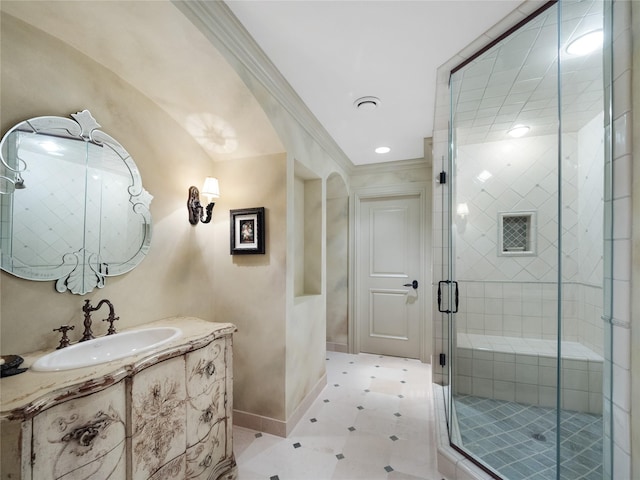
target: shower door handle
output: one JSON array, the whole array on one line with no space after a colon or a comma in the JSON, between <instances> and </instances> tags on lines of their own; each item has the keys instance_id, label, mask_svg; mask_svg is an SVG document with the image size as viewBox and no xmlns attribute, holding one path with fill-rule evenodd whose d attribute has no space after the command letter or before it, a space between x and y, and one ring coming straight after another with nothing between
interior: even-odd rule
<instances>
[{"instance_id":1,"label":"shower door handle","mask_svg":"<svg viewBox=\"0 0 640 480\"><path fill-rule=\"evenodd\" d=\"M438 311L442 313L452 313L448 310L444 310L441 308L442 300L442 284L448 284L451 282L447 280L448 281L439 281L438 284L437 297Z\"/></svg>"},{"instance_id":2,"label":"shower door handle","mask_svg":"<svg viewBox=\"0 0 640 480\"><path fill-rule=\"evenodd\" d=\"M439 281L438 284L437 297L438 311L442 313L457 313L459 305L459 292L458 281L453 281L447 280L445 281ZM445 285L453 284L455 285L454 302L454 310L442 310L442 284L447 284Z\"/></svg>"},{"instance_id":3,"label":"shower door handle","mask_svg":"<svg viewBox=\"0 0 640 480\"><path fill-rule=\"evenodd\" d=\"M455 284L455 289L454 300L455 308L453 312L451 313L456 313L458 312L459 300L459 291L458 282L456 281L452 281L453 284Z\"/></svg>"}]
</instances>

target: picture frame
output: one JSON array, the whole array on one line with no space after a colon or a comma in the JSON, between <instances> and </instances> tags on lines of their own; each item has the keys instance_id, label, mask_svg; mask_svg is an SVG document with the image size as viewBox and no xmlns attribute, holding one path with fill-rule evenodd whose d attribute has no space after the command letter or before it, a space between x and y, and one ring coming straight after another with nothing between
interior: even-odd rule
<instances>
[{"instance_id":1,"label":"picture frame","mask_svg":"<svg viewBox=\"0 0 640 480\"><path fill-rule=\"evenodd\" d=\"M265 207L259 207L257 208L250 208L230 210L230 255L265 254Z\"/></svg>"}]
</instances>

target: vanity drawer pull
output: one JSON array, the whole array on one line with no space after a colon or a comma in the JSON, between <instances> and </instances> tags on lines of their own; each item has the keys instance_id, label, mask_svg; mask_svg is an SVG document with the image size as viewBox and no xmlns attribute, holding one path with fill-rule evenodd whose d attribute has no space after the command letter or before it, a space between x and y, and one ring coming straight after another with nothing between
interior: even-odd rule
<instances>
[{"instance_id":1,"label":"vanity drawer pull","mask_svg":"<svg viewBox=\"0 0 640 480\"><path fill-rule=\"evenodd\" d=\"M209 423L213 420L214 416L213 408L209 407L204 411L203 412L200 418L203 423Z\"/></svg>"},{"instance_id":2,"label":"vanity drawer pull","mask_svg":"<svg viewBox=\"0 0 640 480\"><path fill-rule=\"evenodd\" d=\"M202 462L200 462L199 466L206 468L210 467L212 463L212 458L211 454L208 454Z\"/></svg>"}]
</instances>

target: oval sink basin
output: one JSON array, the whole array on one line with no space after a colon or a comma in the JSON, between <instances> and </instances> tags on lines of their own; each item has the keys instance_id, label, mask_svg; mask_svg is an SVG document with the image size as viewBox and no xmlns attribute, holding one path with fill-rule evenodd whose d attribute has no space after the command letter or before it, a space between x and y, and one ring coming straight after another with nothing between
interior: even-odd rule
<instances>
[{"instance_id":1,"label":"oval sink basin","mask_svg":"<svg viewBox=\"0 0 640 480\"><path fill-rule=\"evenodd\" d=\"M82 342L73 345L50 353L39 358L30 368L35 371L59 371L68 370L90 366L108 362L134 355L157 348L179 337L182 333L180 329L173 327L157 327L120 333Z\"/></svg>"}]
</instances>

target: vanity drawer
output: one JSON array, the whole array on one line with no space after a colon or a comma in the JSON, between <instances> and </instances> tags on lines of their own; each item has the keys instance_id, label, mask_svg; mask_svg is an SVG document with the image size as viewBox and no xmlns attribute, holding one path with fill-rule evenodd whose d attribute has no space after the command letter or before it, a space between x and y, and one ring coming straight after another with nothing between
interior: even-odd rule
<instances>
[{"instance_id":1,"label":"vanity drawer","mask_svg":"<svg viewBox=\"0 0 640 480\"><path fill-rule=\"evenodd\" d=\"M187 420L187 447L191 446L200 441L208 435L214 425L225 419L226 415L226 403L225 384L224 379L209 385L204 394L193 397L188 397L186 410Z\"/></svg>"},{"instance_id":2,"label":"vanity drawer","mask_svg":"<svg viewBox=\"0 0 640 480\"><path fill-rule=\"evenodd\" d=\"M191 396L198 395L202 389L202 385L223 379L226 375L226 339L221 338L215 340L208 345L202 348L186 354L186 365L187 387Z\"/></svg>"},{"instance_id":3,"label":"vanity drawer","mask_svg":"<svg viewBox=\"0 0 640 480\"><path fill-rule=\"evenodd\" d=\"M214 425L226 417L227 385L225 381L225 357L226 343L224 339L218 339L208 346L186 355L187 393L187 404L186 408L187 422L187 447L192 446L204 439L209 434Z\"/></svg>"},{"instance_id":4,"label":"vanity drawer","mask_svg":"<svg viewBox=\"0 0 640 480\"><path fill-rule=\"evenodd\" d=\"M187 455L183 454L178 457L172 460L166 464L150 477L149 476L149 480L169 480L182 479L186 478L185 474L186 462L186 456Z\"/></svg>"},{"instance_id":5,"label":"vanity drawer","mask_svg":"<svg viewBox=\"0 0 640 480\"><path fill-rule=\"evenodd\" d=\"M72 472L72 478L125 478L126 465L125 450L125 424L126 418L124 381L89 396L71 400L53 407L41 413L33 419L33 458L32 471L34 480L40 479L59 478Z\"/></svg>"},{"instance_id":6,"label":"vanity drawer","mask_svg":"<svg viewBox=\"0 0 640 480\"><path fill-rule=\"evenodd\" d=\"M232 333L236 328L228 324L214 324L196 319L181 319L189 336L181 347L161 354L154 352L127 367L115 363L114 374L102 375L107 369L89 381L75 383L67 390L54 387L59 380L77 374L37 373L23 377L47 382L53 386L42 399L51 405L34 414L28 410L28 403L21 407L22 416L2 417L0 477L24 480L78 479L105 480L153 480L235 478L237 470L232 448ZM198 326L207 342L200 343L202 338L192 333Z\"/></svg>"},{"instance_id":7,"label":"vanity drawer","mask_svg":"<svg viewBox=\"0 0 640 480\"><path fill-rule=\"evenodd\" d=\"M149 478L162 467L174 469L168 465L185 452L186 439L185 424L185 395L184 356L167 360L142 371L132 378L131 387L131 452L132 480Z\"/></svg>"},{"instance_id":8,"label":"vanity drawer","mask_svg":"<svg viewBox=\"0 0 640 480\"><path fill-rule=\"evenodd\" d=\"M217 422L211 429L206 437L196 444L187 449L187 464L186 479L207 478L211 478L211 474L221 463L225 459L226 443L226 437L225 433L226 425L226 421Z\"/></svg>"}]
</instances>

